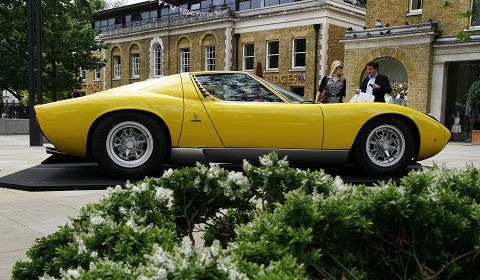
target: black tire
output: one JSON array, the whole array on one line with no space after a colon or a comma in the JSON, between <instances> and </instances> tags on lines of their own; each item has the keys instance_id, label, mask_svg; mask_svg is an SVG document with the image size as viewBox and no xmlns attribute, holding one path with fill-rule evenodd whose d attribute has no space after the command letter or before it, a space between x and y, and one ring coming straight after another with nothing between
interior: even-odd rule
<instances>
[{"instance_id":1,"label":"black tire","mask_svg":"<svg viewBox=\"0 0 480 280\"><path fill-rule=\"evenodd\" d=\"M146 115L141 113L121 112L107 117L98 125L93 134L92 143L92 150L95 158L99 165L112 174L118 177L130 179L143 177L150 174L159 169L161 164L165 162L169 147L167 136L162 126L154 120Z\"/></svg>"},{"instance_id":2,"label":"black tire","mask_svg":"<svg viewBox=\"0 0 480 280\"><path fill-rule=\"evenodd\" d=\"M390 177L402 175L412 160L415 148L415 139L411 128L403 121L395 117L384 117L369 121L360 131L355 142L353 150L353 158L355 167L360 170L364 174L375 177Z\"/></svg>"}]
</instances>

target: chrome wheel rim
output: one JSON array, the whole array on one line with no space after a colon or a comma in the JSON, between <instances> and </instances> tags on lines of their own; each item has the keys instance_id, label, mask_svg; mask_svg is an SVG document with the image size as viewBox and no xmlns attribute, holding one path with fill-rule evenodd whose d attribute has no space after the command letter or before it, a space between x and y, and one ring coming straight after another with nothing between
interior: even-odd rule
<instances>
[{"instance_id":1,"label":"chrome wheel rim","mask_svg":"<svg viewBox=\"0 0 480 280\"><path fill-rule=\"evenodd\" d=\"M382 167L389 167L394 165L400 161L405 153L405 139L403 134L397 127L390 125L380 125L371 131L367 138L366 145L366 150L368 158L376 165Z\"/></svg>"},{"instance_id":2,"label":"chrome wheel rim","mask_svg":"<svg viewBox=\"0 0 480 280\"><path fill-rule=\"evenodd\" d=\"M119 166L127 168L134 168L142 165L151 157L153 150L153 137L147 128L138 122L130 121L126 121L116 125L111 129L106 138L106 147L109 157Z\"/></svg>"}]
</instances>

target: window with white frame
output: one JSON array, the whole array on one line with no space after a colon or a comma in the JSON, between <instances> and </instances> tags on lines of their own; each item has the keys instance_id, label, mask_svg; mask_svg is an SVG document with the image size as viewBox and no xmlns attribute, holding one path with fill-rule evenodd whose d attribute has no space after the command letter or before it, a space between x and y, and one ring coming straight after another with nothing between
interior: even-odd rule
<instances>
[{"instance_id":1,"label":"window with white frame","mask_svg":"<svg viewBox=\"0 0 480 280\"><path fill-rule=\"evenodd\" d=\"M292 57L292 68L305 68L306 64L306 38L295 38L294 40L293 38Z\"/></svg>"},{"instance_id":2,"label":"window with white frame","mask_svg":"<svg viewBox=\"0 0 480 280\"><path fill-rule=\"evenodd\" d=\"M215 46L206 46L205 49L205 70L208 71L214 71L215 69Z\"/></svg>"},{"instance_id":3,"label":"window with white frame","mask_svg":"<svg viewBox=\"0 0 480 280\"><path fill-rule=\"evenodd\" d=\"M132 54L132 78L136 78L140 77L140 54L136 53L138 54Z\"/></svg>"},{"instance_id":4,"label":"window with white frame","mask_svg":"<svg viewBox=\"0 0 480 280\"><path fill-rule=\"evenodd\" d=\"M472 12L471 21L470 23L471 27L480 28L480 2L477 0L472 0Z\"/></svg>"},{"instance_id":5,"label":"window with white frame","mask_svg":"<svg viewBox=\"0 0 480 280\"><path fill-rule=\"evenodd\" d=\"M411 13L416 14L422 13L422 5L423 0L410 0L409 7L410 14Z\"/></svg>"},{"instance_id":6,"label":"window with white frame","mask_svg":"<svg viewBox=\"0 0 480 280\"><path fill-rule=\"evenodd\" d=\"M274 70L278 69L279 55L279 41L268 41L267 44L267 64L266 69L269 70Z\"/></svg>"},{"instance_id":7,"label":"window with white frame","mask_svg":"<svg viewBox=\"0 0 480 280\"><path fill-rule=\"evenodd\" d=\"M80 68L80 76L82 82L83 80L83 83L86 79L86 71L84 69Z\"/></svg>"},{"instance_id":8,"label":"window with white frame","mask_svg":"<svg viewBox=\"0 0 480 280\"><path fill-rule=\"evenodd\" d=\"M190 70L190 53L188 48L185 48L180 50L180 63L181 61L180 68L180 72L182 73L191 71Z\"/></svg>"},{"instance_id":9,"label":"window with white frame","mask_svg":"<svg viewBox=\"0 0 480 280\"><path fill-rule=\"evenodd\" d=\"M95 81L99 81L101 77L100 74L100 69L98 68L94 70L94 79Z\"/></svg>"},{"instance_id":10,"label":"window with white frame","mask_svg":"<svg viewBox=\"0 0 480 280\"><path fill-rule=\"evenodd\" d=\"M160 45L158 45L155 47L154 54L154 76L157 77L162 76L163 74L163 53L162 49Z\"/></svg>"},{"instance_id":11,"label":"window with white frame","mask_svg":"<svg viewBox=\"0 0 480 280\"><path fill-rule=\"evenodd\" d=\"M113 77L114 79L118 79L121 78L121 63L120 56L114 56L113 59Z\"/></svg>"},{"instance_id":12,"label":"window with white frame","mask_svg":"<svg viewBox=\"0 0 480 280\"><path fill-rule=\"evenodd\" d=\"M243 71L253 71L254 69L254 44L252 43L246 43L244 44L243 45Z\"/></svg>"}]
</instances>

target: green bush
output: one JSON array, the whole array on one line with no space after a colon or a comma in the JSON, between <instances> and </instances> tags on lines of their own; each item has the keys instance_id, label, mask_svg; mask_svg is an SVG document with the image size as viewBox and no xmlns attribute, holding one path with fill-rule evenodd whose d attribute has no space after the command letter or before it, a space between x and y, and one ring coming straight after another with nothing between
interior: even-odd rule
<instances>
[{"instance_id":1,"label":"green bush","mask_svg":"<svg viewBox=\"0 0 480 280\"><path fill-rule=\"evenodd\" d=\"M245 161L242 172L228 171L216 166L208 167L198 165L194 167L166 171L161 178L148 178L136 183L110 189L107 196L98 203L90 204L81 209L80 214L54 234L38 239L27 253L31 261L18 261L13 270L13 279L58 279L326 279L480 279L480 266L478 262L480 250L480 170L471 165L462 170L451 171L435 165L432 169L408 173L398 186L391 182L382 183L375 187L349 185L320 171L308 171L290 168L287 161L273 153L260 158L261 166L255 167ZM194 249L195 231L203 232L206 247Z\"/></svg>"},{"instance_id":2,"label":"green bush","mask_svg":"<svg viewBox=\"0 0 480 280\"><path fill-rule=\"evenodd\" d=\"M467 102L469 105L473 107L480 108L480 80L476 80L471 86L467 94Z\"/></svg>"}]
</instances>

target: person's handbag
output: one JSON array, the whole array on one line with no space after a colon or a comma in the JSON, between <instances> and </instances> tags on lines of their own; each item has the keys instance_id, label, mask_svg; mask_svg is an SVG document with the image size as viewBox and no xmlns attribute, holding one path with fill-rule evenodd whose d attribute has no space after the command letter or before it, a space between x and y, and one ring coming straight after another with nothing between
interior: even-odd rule
<instances>
[{"instance_id":1,"label":"person's handbag","mask_svg":"<svg viewBox=\"0 0 480 280\"><path fill-rule=\"evenodd\" d=\"M320 94L319 101L319 102L324 104L327 103L328 103L328 95L326 89L324 89L322 93L318 93L316 94Z\"/></svg>"}]
</instances>

